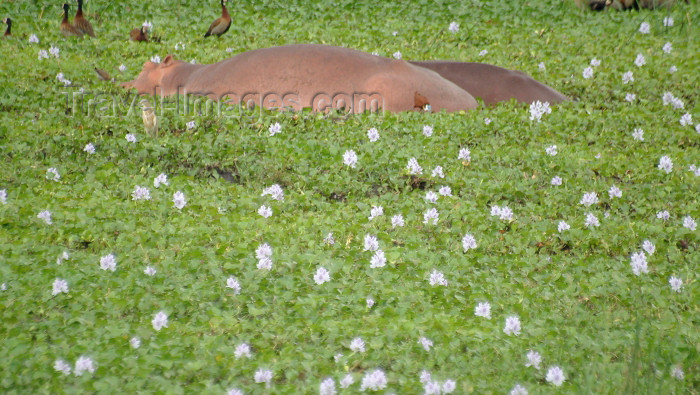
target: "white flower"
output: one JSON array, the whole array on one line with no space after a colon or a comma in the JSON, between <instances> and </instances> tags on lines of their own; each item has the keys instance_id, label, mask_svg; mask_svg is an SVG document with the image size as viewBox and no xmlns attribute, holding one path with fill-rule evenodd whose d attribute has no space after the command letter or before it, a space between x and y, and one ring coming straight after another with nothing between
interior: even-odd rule
<instances>
[{"instance_id":1,"label":"white flower","mask_svg":"<svg viewBox=\"0 0 700 395\"><path fill-rule=\"evenodd\" d=\"M681 292L681 290L683 282L681 279L674 276L669 277L669 284L674 292Z\"/></svg>"},{"instance_id":2,"label":"white flower","mask_svg":"<svg viewBox=\"0 0 700 395\"><path fill-rule=\"evenodd\" d=\"M474 314L477 316L482 317L487 319L491 319L491 308L489 303L487 302L479 302L475 308L475 310Z\"/></svg>"},{"instance_id":3,"label":"white flower","mask_svg":"<svg viewBox=\"0 0 700 395\"><path fill-rule=\"evenodd\" d=\"M634 139L635 140L640 141L644 141L644 133L643 129L639 128L635 128L633 131L632 135Z\"/></svg>"},{"instance_id":4,"label":"white flower","mask_svg":"<svg viewBox=\"0 0 700 395\"><path fill-rule=\"evenodd\" d=\"M260 270L265 270L270 271L272 267L272 262L271 258L267 257L264 257L259 259L257 264L256 267Z\"/></svg>"},{"instance_id":5,"label":"white flower","mask_svg":"<svg viewBox=\"0 0 700 395\"><path fill-rule=\"evenodd\" d=\"M326 282L330 281L330 276L329 271L322 267L319 267L316 272L314 276L314 280L317 285L321 285Z\"/></svg>"},{"instance_id":6,"label":"white flower","mask_svg":"<svg viewBox=\"0 0 700 395\"><path fill-rule=\"evenodd\" d=\"M598 203L598 198L596 192L588 192L590 193L585 193L579 203L587 207Z\"/></svg>"},{"instance_id":7,"label":"white flower","mask_svg":"<svg viewBox=\"0 0 700 395\"><path fill-rule=\"evenodd\" d=\"M95 368L94 363L92 359L88 357L84 356L80 356L75 364L74 371L75 376L82 376L83 372L87 371L94 374Z\"/></svg>"},{"instance_id":8,"label":"white flower","mask_svg":"<svg viewBox=\"0 0 700 395\"><path fill-rule=\"evenodd\" d=\"M378 250L379 246L378 240L375 236L367 234L364 238L364 251L374 251Z\"/></svg>"},{"instance_id":9,"label":"white flower","mask_svg":"<svg viewBox=\"0 0 700 395\"><path fill-rule=\"evenodd\" d=\"M57 259L56 263L59 265L63 263L64 260L66 260L70 259L70 255L68 251L65 251L61 253L61 254Z\"/></svg>"},{"instance_id":10,"label":"white flower","mask_svg":"<svg viewBox=\"0 0 700 395\"><path fill-rule=\"evenodd\" d=\"M49 53L56 58L58 58L60 55L60 49L56 47L52 46L51 46L49 50Z\"/></svg>"},{"instance_id":11,"label":"white flower","mask_svg":"<svg viewBox=\"0 0 700 395\"><path fill-rule=\"evenodd\" d=\"M443 383L442 388L442 393L447 394L454 392L456 388L456 382L453 380L448 379Z\"/></svg>"},{"instance_id":12,"label":"white flower","mask_svg":"<svg viewBox=\"0 0 700 395\"><path fill-rule=\"evenodd\" d=\"M126 67L124 64L121 64L118 68L119 71L122 72L126 71L127 68Z\"/></svg>"},{"instance_id":13,"label":"white flower","mask_svg":"<svg viewBox=\"0 0 700 395\"><path fill-rule=\"evenodd\" d=\"M448 28L448 29L451 33L455 33L459 31L459 25L458 23L453 21L454 22L451 22Z\"/></svg>"},{"instance_id":14,"label":"white flower","mask_svg":"<svg viewBox=\"0 0 700 395\"><path fill-rule=\"evenodd\" d=\"M174 193L173 197L173 201L174 207L180 210L186 205L186 201L184 193L180 191L178 191Z\"/></svg>"},{"instance_id":15,"label":"white flower","mask_svg":"<svg viewBox=\"0 0 700 395\"><path fill-rule=\"evenodd\" d=\"M263 205L258 209L257 213L260 215L265 218L269 218L273 213L271 208L267 206Z\"/></svg>"},{"instance_id":16,"label":"white flower","mask_svg":"<svg viewBox=\"0 0 700 395\"><path fill-rule=\"evenodd\" d=\"M556 145L553 145L546 147L545 151L547 155L554 156L556 156L558 152L557 151L557 147Z\"/></svg>"},{"instance_id":17,"label":"white flower","mask_svg":"<svg viewBox=\"0 0 700 395\"><path fill-rule=\"evenodd\" d=\"M366 302L367 308L372 308L372 307L375 303L374 299L370 298L366 298Z\"/></svg>"},{"instance_id":18,"label":"white flower","mask_svg":"<svg viewBox=\"0 0 700 395\"><path fill-rule=\"evenodd\" d=\"M402 55L400 51L396 51L392 56L396 59L401 59L402 57Z\"/></svg>"},{"instance_id":19,"label":"white flower","mask_svg":"<svg viewBox=\"0 0 700 395\"><path fill-rule=\"evenodd\" d=\"M371 210L370 211L370 215L367 220L371 220L379 216L383 215L383 207L381 206L373 206Z\"/></svg>"},{"instance_id":20,"label":"white flower","mask_svg":"<svg viewBox=\"0 0 700 395\"><path fill-rule=\"evenodd\" d=\"M442 286L447 286L448 284L447 280L444 278L444 274L441 272L434 269L433 270L430 275L429 282L431 286L441 285Z\"/></svg>"},{"instance_id":21,"label":"white flower","mask_svg":"<svg viewBox=\"0 0 700 395\"><path fill-rule=\"evenodd\" d=\"M343 163L348 166L352 168L355 168L358 160L358 158L354 150L348 150L344 153L343 158Z\"/></svg>"},{"instance_id":22,"label":"white flower","mask_svg":"<svg viewBox=\"0 0 700 395\"><path fill-rule=\"evenodd\" d=\"M271 137L281 132L281 125L278 123L273 123L275 124L271 124L268 129L269 135Z\"/></svg>"},{"instance_id":23,"label":"white flower","mask_svg":"<svg viewBox=\"0 0 700 395\"><path fill-rule=\"evenodd\" d=\"M438 191L439 195L448 197L452 195L451 190L452 189L448 186L441 186Z\"/></svg>"},{"instance_id":24,"label":"white flower","mask_svg":"<svg viewBox=\"0 0 700 395\"><path fill-rule=\"evenodd\" d=\"M549 102L540 102L539 100L530 104L530 109L529 107L530 115L530 120L537 120L537 122L540 122L541 118L544 114L548 114L552 112Z\"/></svg>"},{"instance_id":25,"label":"white flower","mask_svg":"<svg viewBox=\"0 0 700 395\"><path fill-rule=\"evenodd\" d=\"M640 67L646 64L646 60L643 54L639 53L636 57L634 63L639 67Z\"/></svg>"},{"instance_id":26,"label":"white flower","mask_svg":"<svg viewBox=\"0 0 700 395\"><path fill-rule=\"evenodd\" d=\"M589 79L593 77L593 68L591 67L587 67L583 70L582 75L584 79Z\"/></svg>"},{"instance_id":27,"label":"white flower","mask_svg":"<svg viewBox=\"0 0 700 395\"><path fill-rule=\"evenodd\" d=\"M392 228L401 227L403 227L405 223L404 224L404 219L402 215L401 214L397 214L397 215L392 216L391 220L392 226Z\"/></svg>"},{"instance_id":28,"label":"white flower","mask_svg":"<svg viewBox=\"0 0 700 395\"><path fill-rule=\"evenodd\" d=\"M87 143L83 149L83 151L87 152L89 154L94 154L95 152L95 148L93 144L92 143Z\"/></svg>"},{"instance_id":29,"label":"white flower","mask_svg":"<svg viewBox=\"0 0 700 395\"><path fill-rule=\"evenodd\" d=\"M439 219L439 213L437 209L435 208L429 208L424 214L424 219L423 223L426 224L430 224L432 221L432 225L436 225Z\"/></svg>"},{"instance_id":30,"label":"white flower","mask_svg":"<svg viewBox=\"0 0 700 395\"><path fill-rule=\"evenodd\" d=\"M321 382L319 388L319 395L334 395L336 394L335 383L333 379L331 378L327 378Z\"/></svg>"},{"instance_id":31,"label":"white flower","mask_svg":"<svg viewBox=\"0 0 700 395\"><path fill-rule=\"evenodd\" d=\"M458 158L459 160L470 161L471 161L470 151L469 149L465 147L466 148L461 148L459 151Z\"/></svg>"},{"instance_id":32,"label":"white flower","mask_svg":"<svg viewBox=\"0 0 700 395\"><path fill-rule=\"evenodd\" d=\"M562 232L570 229L570 225L564 221L560 221L558 224L558 232Z\"/></svg>"},{"instance_id":33,"label":"white flower","mask_svg":"<svg viewBox=\"0 0 700 395\"><path fill-rule=\"evenodd\" d=\"M194 120L186 123L186 126L188 130L191 130L195 128L196 126L196 122Z\"/></svg>"},{"instance_id":34,"label":"white flower","mask_svg":"<svg viewBox=\"0 0 700 395\"><path fill-rule=\"evenodd\" d=\"M233 48L232 48L228 47L230 48L226 48L226 52L228 53L232 53L233 52Z\"/></svg>"},{"instance_id":35,"label":"white flower","mask_svg":"<svg viewBox=\"0 0 700 395\"><path fill-rule=\"evenodd\" d=\"M116 260L114 255L113 254L109 254L100 258L100 268L103 270L109 270L113 272L116 270Z\"/></svg>"},{"instance_id":36,"label":"white flower","mask_svg":"<svg viewBox=\"0 0 700 395\"><path fill-rule=\"evenodd\" d=\"M628 102L634 102L632 101L636 100L636 94L632 93L627 93L625 97L625 100Z\"/></svg>"},{"instance_id":37,"label":"white flower","mask_svg":"<svg viewBox=\"0 0 700 395\"><path fill-rule=\"evenodd\" d=\"M561 386L565 380L564 371L558 366L553 366L548 369L545 379L548 382L556 386Z\"/></svg>"},{"instance_id":38,"label":"white flower","mask_svg":"<svg viewBox=\"0 0 700 395\"><path fill-rule=\"evenodd\" d=\"M673 163L670 157L668 156L664 156L662 157L661 157L658 165L658 169L665 171L667 174L671 172L673 167Z\"/></svg>"},{"instance_id":39,"label":"white flower","mask_svg":"<svg viewBox=\"0 0 700 395\"><path fill-rule=\"evenodd\" d=\"M327 234L323 241L327 244L330 245L334 245L335 243L334 237L332 232Z\"/></svg>"},{"instance_id":40,"label":"white flower","mask_svg":"<svg viewBox=\"0 0 700 395\"><path fill-rule=\"evenodd\" d=\"M542 360L541 356L538 352L533 350L529 350L527 354L527 360L528 360L525 365L526 367L530 367L531 366L538 370L540 369L540 364Z\"/></svg>"},{"instance_id":41,"label":"white flower","mask_svg":"<svg viewBox=\"0 0 700 395\"><path fill-rule=\"evenodd\" d=\"M185 44L181 42L179 42L175 44L175 50L184 50L185 48Z\"/></svg>"},{"instance_id":42,"label":"white flower","mask_svg":"<svg viewBox=\"0 0 700 395\"><path fill-rule=\"evenodd\" d=\"M465 234L465 235L462 239L462 244L464 252L466 252L471 249L475 249L477 248L477 244L476 240L473 235L469 234Z\"/></svg>"},{"instance_id":43,"label":"white flower","mask_svg":"<svg viewBox=\"0 0 700 395\"><path fill-rule=\"evenodd\" d=\"M695 129L698 134L700 134L700 123L698 123L695 125Z\"/></svg>"},{"instance_id":44,"label":"white flower","mask_svg":"<svg viewBox=\"0 0 700 395\"><path fill-rule=\"evenodd\" d=\"M65 375L67 375L71 374L72 370L71 366L65 361L62 359L57 359L54 364L54 369L57 371L61 372Z\"/></svg>"},{"instance_id":45,"label":"white flower","mask_svg":"<svg viewBox=\"0 0 700 395\"><path fill-rule=\"evenodd\" d=\"M148 275L149 276L154 276L156 273L156 269L151 266L147 266L144 270L144 274Z\"/></svg>"},{"instance_id":46,"label":"white flower","mask_svg":"<svg viewBox=\"0 0 700 395\"><path fill-rule=\"evenodd\" d=\"M644 241L642 244L642 249L649 255L653 255L653 254L655 251L655 245L649 240L644 240Z\"/></svg>"},{"instance_id":47,"label":"white flower","mask_svg":"<svg viewBox=\"0 0 700 395\"><path fill-rule=\"evenodd\" d=\"M662 49L664 53L669 54L672 50L672 44L671 42L667 42L663 45Z\"/></svg>"},{"instance_id":48,"label":"white flower","mask_svg":"<svg viewBox=\"0 0 700 395\"><path fill-rule=\"evenodd\" d=\"M261 196L270 195L273 200L282 201L284 198L284 194L282 188L277 184L275 184L263 190Z\"/></svg>"},{"instance_id":49,"label":"white flower","mask_svg":"<svg viewBox=\"0 0 700 395\"><path fill-rule=\"evenodd\" d=\"M52 295L56 295L60 293L68 293L69 290L67 281L63 279L58 278L57 277L53 283L53 286Z\"/></svg>"},{"instance_id":50,"label":"white flower","mask_svg":"<svg viewBox=\"0 0 700 395\"><path fill-rule=\"evenodd\" d=\"M344 355L341 353L337 353L339 354L334 355L334 359L335 363L339 363L341 360L341 359Z\"/></svg>"},{"instance_id":51,"label":"white flower","mask_svg":"<svg viewBox=\"0 0 700 395\"><path fill-rule=\"evenodd\" d=\"M167 177L167 175L163 173L160 173L154 180L154 187L158 189L161 184L168 185L169 185Z\"/></svg>"},{"instance_id":52,"label":"white flower","mask_svg":"<svg viewBox=\"0 0 700 395\"><path fill-rule=\"evenodd\" d=\"M436 166L433 170L431 174L431 177L437 177L442 178L446 177L444 175L442 166Z\"/></svg>"},{"instance_id":53,"label":"white flower","mask_svg":"<svg viewBox=\"0 0 700 395\"><path fill-rule=\"evenodd\" d=\"M230 388L226 393L226 395L244 395L244 394L240 389L234 388Z\"/></svg>"},{"instance_id":54,"label":"white flower","mask_svg":"<svg viewBox=\"0 0 700 395\"><path fill-rule=\"evenodd\" d=\"M683 126L691 125L692 127L692 116L690 113L686 113L681 117L679 123Z\"/></svg>"},{"instance_id":55,"label":"white flower","mask_svg":"<svg viewBox=\"0 0 700 395\"><path fill-rule=\"evenodd\" d=\"M424 125L423 128L423 135L427 137L431 137L433 133L433 127L430 125Z\"/></svg>"},{"instance_id":56,"label":"white flower","mask_svg":"<svg viewBox=\"0 0 700 395\"><path fill-rule=\"evenodd\" d=\"M490 118L486 117L485 119L484 117L484 121L485 125L489 125L492 121Z\"/></svg>"},{"instance_id":57,"label":"white flower","mask_svg":"<svg viewBox=\"0 0 700 395\"><path fill-rule=\"evenodd\" d=\"M237 345L235 350L234 353L235 358L238 359L243 357L247 358L251 358L252 354L251 353L250 347L249 345L245 343L240 343L242 344Z\"/></svg>"},{"instance_id":58,"label":"white flower","mask_svg":"<svg viewBox=\"0 0 700 395\"><path fill-rule=\"evenodd\" d=\"M526 388L519 384L516 384L511 390L509 394L510 395L528 395L528 392Z\"/></svg>"},{"instance_id":59,"label":"white flower","mask_svg":"<svg viewBox=\"0 0 700 395\"><path fill-rule=\"evenodd\" d=\"M7 204L7 193L6 189L1 189L0 192L0 202L3 204Z\"/></svg>"},{"instance_id":60,"label":"white flower","mask_svg":"<svg viewBox=\"0 0 700 395\"><path fill-rule=\"evenodd\" d=\"M160 331L163 327L167 327L168 325L168 318L167 314L163 311L159 311L154 317L152 321L152 325L153 327L156 331Z\"/></svg>"},{"instance_id":61,"label":"white flower","mask_svg":"<svg viewBox=\"0 0 700 395\"><path fill-rule=\"evenodd\" d=\"M125 137L128 142L132 143L136 143L137 141L135 135L131 134L127 134Z\"/></svg>"},{"instance_id":62,"label":"white flower","mask_svg":"<svg viewBox=\"0 0 700 395\"><path fill-rule=\"evenodd\" d=\"M668 72L672 74L676 72L677 71L677 67L674 65L673 65L669 67Z\"/></svg>"},{"instance_id":63,"label":"white flower","mask_svg":"<svg viewBox=\"0 0 700 395\"><path fill-rule=\"evenodd\" d=\"M370 141L371 142L375 142L379 140L380 136L378 130L375 128L370 128L367 133L368 138Z\"/></svg>"},{"instance_id":64,"label":"white flower","mask_svg":"<svg viewBox=\"0 0 700 395\"><path fill-rule=\"evenodd\" d=\"M259 259L267 258L271 257L273 252L272 249L269 244L265 243L259 245L255 252L256 258Z\"/></svg>"},{"instance_id":65,"label":"white flower","mask_svg":"<svg viewBox=\"0 0 700 395\"><path fill-rule=\"evenodd\" d=\"M265 369L258 369L255 373L254 377L254 381L257 383L265 383L268 388L272 379L273 375L272 371Z\"/></svg>"},{"instance_id":66,"label":"white flower","mask_svg":"<svg viewBox=\"0 0 700 395\"><path fill-rule=\"evenodd\" d=\"M631 255L631 260L630 264L632 268L634 274L638 276L642 273L648 273L648 269L647 258L644 252L636 252Z\"/></svg>"},{"instance_id":67,"label":"white flower","mask_svg":"<svg viewBox=\"0 0 700 395\"><path fill-rule=\"evenodd\" d=\"M598 219L595 215L591 213L587 213L586 215L585 224L586 227L598 227L600 224Z\"/></svg>"},{"instance_id":68,"label":"white flower","mask_svg":"<svg viewBox=\"0 0 700 395\"><path fill-rule=\"evenodd\" d=\"M510 335L519 335L521 330L521 325L518 316L510 316L506 318L505 325L503 331L505 334Z\"/></svg>"},{"instance_id":69,"label":"white flower","mask_svg":"<svg viewBox=\"0 0 700 395\"><path fill-rule=\"evenodd\" d=\"M132 193L132 200L149 200L151 199L150 192L147 188L136 185L134 190Z\"/></svg>"},{"instance_id":70,"label":"white flower","mask_svg":"<svg viewBox=\"0 0 700 395\"><path fill-rule=\"evenodd\" d=\"M44 59L48 59L49 56L47 51L45 50L39 50L38 55L38 59L40 60Z\"/></svg>"},{"instance_id":71,"label":"white flower","mask_svg":"<svg viewBox=\"0 0 700 395\"><path fill-rule=\"evenodd\" d=\"M420 374L420 378L419 378L421 383L425 384L431 381L432 381L431 373L426 370L422 370Z\"/></svg>"},{"instance_id":72,"label":"white flower","mask_svg":"<svg viewBox=\"0 0 700 395\"><path fill-rule=\"evenodd\" d=\"M364 391L368 389L372 391L378 391L386 388L387 384L387 380L385 375L383 371L379 369L375 369L364 374L361 385L360 391Z\"/></svg>"},{"instance_id":73,"label":"white flower","mask_svg":"<svg viewBox=\"0 0 700 395\"><path fill-rule=\"evenodd\" d=\"M439 395L441 392L441 387L439 382L437 381L429 381L425 383L424 384L424 395Z\"/></svg>"},{"instance_id":74,"label":"white flower","mask_svg":"<svg viewBox=\"0 0 700 395\"><path fill-rule=\"evenodd\" d=\"M558 176L556 176L551 179L551 185L555 186L559 186L562 185L562 178Z\"/></svg>"},{"instance_id":75,"label":"white flower","mask_svg":"<svg viewBox=\"0 0 700 395\"><path fill-rule=\"evenodd\" d=\"M429 339L425 337L420 337L418 341L418 342L425 350L429 352L431 347L433 346L433 342Z\"/></svg>"},{"instance_id":76,"label":"white flower","mask_svg":"<svg viewBox=\"0 0 700 395\"><path fill-rule=\"evenodd\" d=\"M664 210L662 211L657 212L657 216L656 214L657 219L660 219L665 221L669 219L670 218L670 214L668 211Z\"/></svg>"},{"instance_id":77,"label":"white flower","mask_svg":"<svg viewBox=\"0 0 700 395\"><path fill-rule=\"evenodd\" d=\"M235 295L236 294L240 294L241 287L239 282L238 281L235 277L229 277L226 282L226 287L229 288L233 289Z\"/></svg>"},{"instance_id":78,"label":"white flower","mask_svg":"<svg viewBox=\"0 0 700 395\"><path fill-rule=\"evenodd\" d=\"M354 380L351 374L347 374L340 382L340 387L343 388L347 388L354 383Z\"/></svg>"},{"instance_id":79,"label":"white flower","mask_svg":"<svg viewBox=\"0 0 700 395\"><path fill-rule=\"evenodd\" d=\"M634 81L633 72L629 71L626 71L622 76L622 80L623 84L627 84Z\"/></svg>"},{"instance_id":80,"label":"white flower","mask_svg":"<svg viewBox=\"0 0 700 395\"><path fill-rule=\"evenodd\" d=\"M697 226L696 221L690 216L685 216L683 219L683 227L684 227L694 232Z\"/></svg>"},{"instance_id":81,"label":"white flower","mask_svg":"<svg viewBox=\"0 0 700 395\"><path fill-rule=\"evenodd\" d=\"M38 38L35 34L31 34L29 37L29 43L39 43L39 39Z\"/></svg>"},{"instance_id":82,"label":"white flower","mask_svg":"<svg viewBox=\"0 0 700 395\"><path fill-rule=\"evenodd\" d=\"M130 340L130 344L132 348L137 349L140 347L141 343L140 338L138 337L132 337Z\"/></svg>"},{"instance_id":83,"label":"white flower","mask_svg":"<svg viewBox=\"0 0 700 395\"><path fill-rule=\"evenodd\" d=\"M684 378L684 373L681 367L679 366L674 366L671 371L671 376L676 379L681 380L685 379Z\"/></svg>"},{"instance_id":84,"label":"white flower","mask_svg":"<svg viewBox=\"0 0 700 395\"><path fill-rule=\"evenodd\" d=\"M355 337L351 342L349 346L350 349L354 352L365 352L365 344L362 338L360 337Z\"/></svg>"},{"instance_id":85,"label":"white flower","mask_svg":"<svg viewBox=\"0 0 700 395\"><path fill-rule=\"evenodd\" d=\"M674 19L671 17L665 17L663 20L663 26L668 27L672 27L674 24Z\"/></svg>"},{"instance_id":86,"label":"white flower","mask_svg":"<svg viewBox=\"0 0 700 395\"><path fill-rule=\"evenodd\" d=\"M499 219L508 221L513 220L513 213L512 211L509 207L505 206L502 207L495 205L493 207L492 205L490 212L491 216L497 216L500 218Z\"/></svg>"},{"instance_id":87,"label":"white flower","mask_svg":"<svg viewBox=\"0 0 700 395\"><path fill-rule=\"evenodd\" d=\"M538 65L538 67L540 71L544 71L546 70L546 66L544 62L540 62Z\"/></svg>"},{"instance_id":88,"label":"white flower","mask_svg":"<svg viewBox=\"0 0 700 395\"><path fill-rule=\"evenodd\" d=\"M644 34L648 34L650 31L650 24L647 22L643 22L640 24L639 31L640 33Z\"/></svg>"},{"instance_id":89,"label":"white flower","mask_svg":"<svg viewBox=\"0 0 700 395\"><path fill-rule=\"evenodd\" d=\"M376 250L370 261L370 268L377 268L384 267L386 264L387 260L386 260L384 252L381 250Z\"/></svg>"},{"instance_id":90,"label":"white flower","mask_svg":"<svg viewBox=\"0 0 700 395\"><path fill-rule=\"evenodd\" d=\"M433 191L427 191L424 199L428 202L431 203L436 203L438 198L438 195Z\"/></svg>"},{"instance_id":91,"label":"white flower","mask_svg":"<svg viewBox=\"0 0 700 395\"><path fill-rule=\"evenodd\" d=\"M610 199L611 198L621 198L622 196L622 192L617 186L613 185L612 185L608 191Z\"/></svg>"},{"instance_id":92,"label":"white flower","mask_svg":"<svg viewBox=\"0 0 700 395\"><path fill-rule=\"evenodd\" d=\"M601 63L600 59L594 58L590 61L590 65L594 67L596 67L600 65Z\"/></svg>"},{"instance_id":93,"label":"white flower","mask_svg":"<svg viewBox=\"0 0 700 395\"><path fill-rule=\"evenodd\" d=\"M418 161L414 158L409 159L406 169L407 167L407 169L410 175L422 174L422 168L418 163Z\"/></svg>"},{"instance_id":94,"label":"white flower","mask_svg":"<svg viewBox=\"0 0 700 395\"><path fill-rule=\"evenodd\" d=\"M479 56L486 56L484 55L488 54L488 50L484 49L485 50L480 51Z\"/></svg>"},{"instance_id":95,"label":"white flower","mask_svg":"<svg viewBox=\"0 0 700 395\"><path fill-rule=\"evenodd\" d=\"M156 55L155 55L150 58L150 61L157 64L161 63L161 59L160 56Z\"/></svg>"}]
</instances>

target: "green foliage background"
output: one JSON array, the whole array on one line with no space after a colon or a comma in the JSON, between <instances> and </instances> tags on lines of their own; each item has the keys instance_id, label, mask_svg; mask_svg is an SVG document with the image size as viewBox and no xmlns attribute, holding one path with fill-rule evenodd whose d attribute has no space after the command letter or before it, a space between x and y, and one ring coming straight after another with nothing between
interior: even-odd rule
<instances>
[{"instance_id":1,"label":"green foliage background","mask_svg":"<svg viewBox=\"0 0 700 395\"><path fill-rule=\"evenodd\" d=\"M684 215L700 220L700 180L687 167L700 164L700 134L677 120L687 111L698 121L700 9L696 3L653 12L583 12L567 1L420 1L408 2L302 1L232 2L233 26L221 39L201 37L220 11L216 1L92 1L85 12L97 32L97 39L65 38L59 34L60 2L3 1L0 14L14 19L13 38L0 40L0 189L7 189L7 204L0 204L0 280L8 288L0 293L0 388L3 393L221 393L236 386L246 393L316 393L321 379L354 374L353 394L365 370L383 368L389 380L388 393L422 393L419 373L427 368L437 380L456 379L458 393L506 393L518 382L532 393L698 393L700 379L699 236L681 225ZM149 57L174 53L178 58L207 64L247 50L293 43L319 43L349 47L388 56L399 50L405 59L448 59L485 62L524 71L576 100L558 105L539 123L530 122L527 106L509 103L466 113L358 115L250 112L236 118L168 112L161 119L161 137L153 139L144 134L140 111L125 113L131 97L115 85L97 79L92 68L104 68L120 82L133 79ZM423 225L424 193L404 170L412 156L422 164L428 190L449 184L454 194L437 201L440 219L436 226ZM65 96L80 89L120 101L118 117L99 103L88 116ZM80 377L62 375L52 367L58 357L72 363L81 355L91 356L98 370ZM628 260L646 238L656 243L647 274L633 276ZM376 234L389 262L384 269L369 269L371 253L361 250L364 234ZM128 41L128 32L148 18L162 42L141 44ZM256 270L255 248L265 241L274 248L272 272ZM568 379L560 389L543 380L549 365L561 365ZM503 334L505 316L519 315L524 328L518 337ZM516 213L509 224L488 215L491 205L506 205ZM252 380L258 368L272 369L275 377L269 390ZM283 203L259 196L264 188L276 183L285 189ZM527 350L538 350L544 359L542 371L524 367ZM450 286L430 287L426 279L433 268L444 272ZM253 359L237 361L232 353L241 341L252 345ZM150 320L161 309L169 314L169 326L156 333ZM114 252L118 263L114 273L99 269L99 257ZM685 110L662 105L661 96L667 90L684 101ZM584 192L597 191L601 203L587 209L578 204ZM311 278L320 265L331 271L331 282L317 286ZM474 307L483 300L491 303L493 319L474 317ZM68 280L70 293L51 296L51 285L56 277ZM342 165L342 154L350 148L359 154L357 170ZM131 201L135 185L150 187L151 201ZM464 254L460 240L466 232L475 235L479 247ZM358 335L368 343L366 353L352 353L346 346ZM669 175L656 168L660 156L670 155L675 167ZM61 57L38 61L38 50L58 46ZM173 208L172 195L181 189L189 202L181 211ZM602 60L591 80L580 77L592 58ZM586 211L598 216L602 226L590 230L583 225ZM684 280L682 293L673 292L667 282L672 274ZM171 185L153 189L152 179L164 171ZM243 285L239 296L224 286L231 275ZM272 207L275 215L265 220L255 212L262 203ZM401 213L407 226L392 230L389 217ZM368 222L369 209L378 204L386 215ZM624 191L621 199L609 199L607 189L614 184ZM372 127L379 129L381 140L370 144L365 134ZM456 159L461 146L471 149L471 163ZM282 124L282 133L268 138L267 129L274 121ZM48 208L55 224L47 225L35 216ZM422 335L436 343L428 353L417 342ZM59 169L60 182L46 180L48 167ZM445 180L429 177L436 165L444 166ZM74 85L64 88L54 76L61 71ZM632 129L644 128L645 142L633 141ZM684 368L683 381L669 376L674 365ZM635 82L623 86L620 75L633 70ZM569 222L571 230L560 234L556 228L560 219ZM655 219L661 209L672 213L668 223ZM423 137L422 125L434 125L435 136ZM328 247L322 238L331 231L338 243ZM650 22L651 34L637 33L642 21ZM55 258L69 250L71 259L58 266ZM641 68L632 64L639 52L648 62ZM545 155L545 146L558 145L558 156ZM139 350L129 346L132 335L142 338ZM456 35L446 30L452 20L461 24ZM147 264L158 270L153 278L142 273ZM90 141L97 149L95 156L82 151ZM555 175L565 179L561 187L549 185ZM660 48L670 40L674 51L665 55ZM674 27L663 27L665 16L674 17ZM127 132L139 138L135 145L124 140ZM638 95L634 103L625 102L627 92ZM37 34L40 44L28 43L29 34ZM373 297L377 304L368 310L365 298ZM184 126L192 119L198 124L193 131Z\"/></svg>"}]
</instances>

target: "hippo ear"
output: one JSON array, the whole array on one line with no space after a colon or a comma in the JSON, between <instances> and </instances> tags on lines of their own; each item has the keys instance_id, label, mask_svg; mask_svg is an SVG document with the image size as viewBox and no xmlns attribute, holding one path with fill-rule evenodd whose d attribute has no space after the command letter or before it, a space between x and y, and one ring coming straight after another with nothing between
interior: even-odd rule
<instances>
[{"instance_id":1,"label":"hippo ear","mask_svg":"<svg viewBox=\"0 0 700 395\"><path fill-rule=\"evenodd\" d=\"M167 55L161 63L161 68L168 67L174 64L175 60L173 56L169 54L170 55Z\"/></svg>"}]
</instances>

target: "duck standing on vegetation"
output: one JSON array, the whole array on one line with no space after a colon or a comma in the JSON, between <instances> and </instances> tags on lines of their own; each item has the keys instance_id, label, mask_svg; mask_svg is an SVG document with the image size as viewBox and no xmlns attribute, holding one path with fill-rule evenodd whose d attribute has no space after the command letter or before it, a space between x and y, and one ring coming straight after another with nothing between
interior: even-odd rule
<instances>
[{"instance_id":1,"label":"duck standing on vegetation","mask_svg":"<svg viewBox=\"0 0 700 395\"><path fill-rule=\"evenodd\" d=\"M105 71L96 67L94 69L98 76L101 80L108 81L112 80L112 79L109 74Z\"/></svg>"},{"instance_id":2,"label":"duck standing on vegetation","mask_svg":"<svg viewBox=\"0 0 700 395\"><path fill-rule=\"evenodd\" d=\"M84 34L71 24L68 19L69 6L66 2L63 5L64 14L60 26L61 33L65 36L81 36Z\"/></svg>"},{"instance_id":3,"label":"duck standing on vegetation","mask_svg":"<svg viewBox=\"0 0 700 395\"><path fill-rule=\"evenodd\" d=\"M226 0L221 0L222 13L221 17L217 18L210 26L204 37L209 37L207 36L214 35L221 36L229 30L231 23L231 18L229 14L225 5Z\"/></svg>"},{"instance_id":4,"label":"duck standing on vegetation","mask_svg":"<svg viewBox=\"0 0 700 395\"><path fill-rule=\"evenodd\" d=\"M12 23L11 18L8 17L3 19L3 22L7 24L7 28L4 34L4 37L8 37L12 35L11 32L11 27Z\"/></svg>"},{"instance_id":5,"label":"duck standing on vegetation","mask_svg":"<svg viewBox=\"0 0 700 395\"><path fill-rule=\"evenodd\" d=\"M130 31L130 39L133 41L143 42L147 42L149 41L147 35L147 27L145 26L141 26L141 28L136 28Z\"/></svg>"},{"instance_id":6,"label":"duck standing on vegetation","mask_svg":"<svg viewBox=\"0 0 700 395\"><path fill-rule=\"evenodd\" d=\"M82 7L83 3L83 0L77 0L78 4L78 9L74 18L74 25L81 33L86 34L92 37L96 37L92 27L90 23L83 15Z\"/></svg>"}]
</instances>

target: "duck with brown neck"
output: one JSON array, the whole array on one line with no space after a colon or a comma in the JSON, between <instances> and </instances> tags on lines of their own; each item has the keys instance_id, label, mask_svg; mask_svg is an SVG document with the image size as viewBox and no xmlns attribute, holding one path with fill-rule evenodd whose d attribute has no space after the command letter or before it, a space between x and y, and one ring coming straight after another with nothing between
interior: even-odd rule
<instances>
[{"instance_id":1,"label":"duck with brown neck","mask_svg":"<svg viewBox=\"0 0 700 395\"><path fill-rule=\"evenodd\" d=\"M221 0L221 17L217 18L210 26L204 37L208 37L212 35L220 36L219 37L228 31L231 25L231 18L226 7L226 0Z\"/></svg>"},{"instance_id":2,"label":"duck with brown neck","mask_svg":"<svg viewBox=\"0 0 700 395\"><path fill-rule=\"evenodd\" d=\"M60 25L60 30L63 35L67 37L72 36L81 36L84 34L69 22L68 16L69 10L69 6L66 2L63 5L64 14L63 12L63 18Z\"/></svg>"},{"instance_id":3,"label":"duck with brown neck","mask_svg":"<svg viewBox=\"0 0 700 395\"><path fill-rule=\"evenodd\" d=\"M75 28L79 30L81 33L86 34L91 37L96 37L92 26L88 20L84 17L83 12L83 0L77 0L78 8L76 14L74 18L74 24Z\"/></svg>"}]
</instances>

